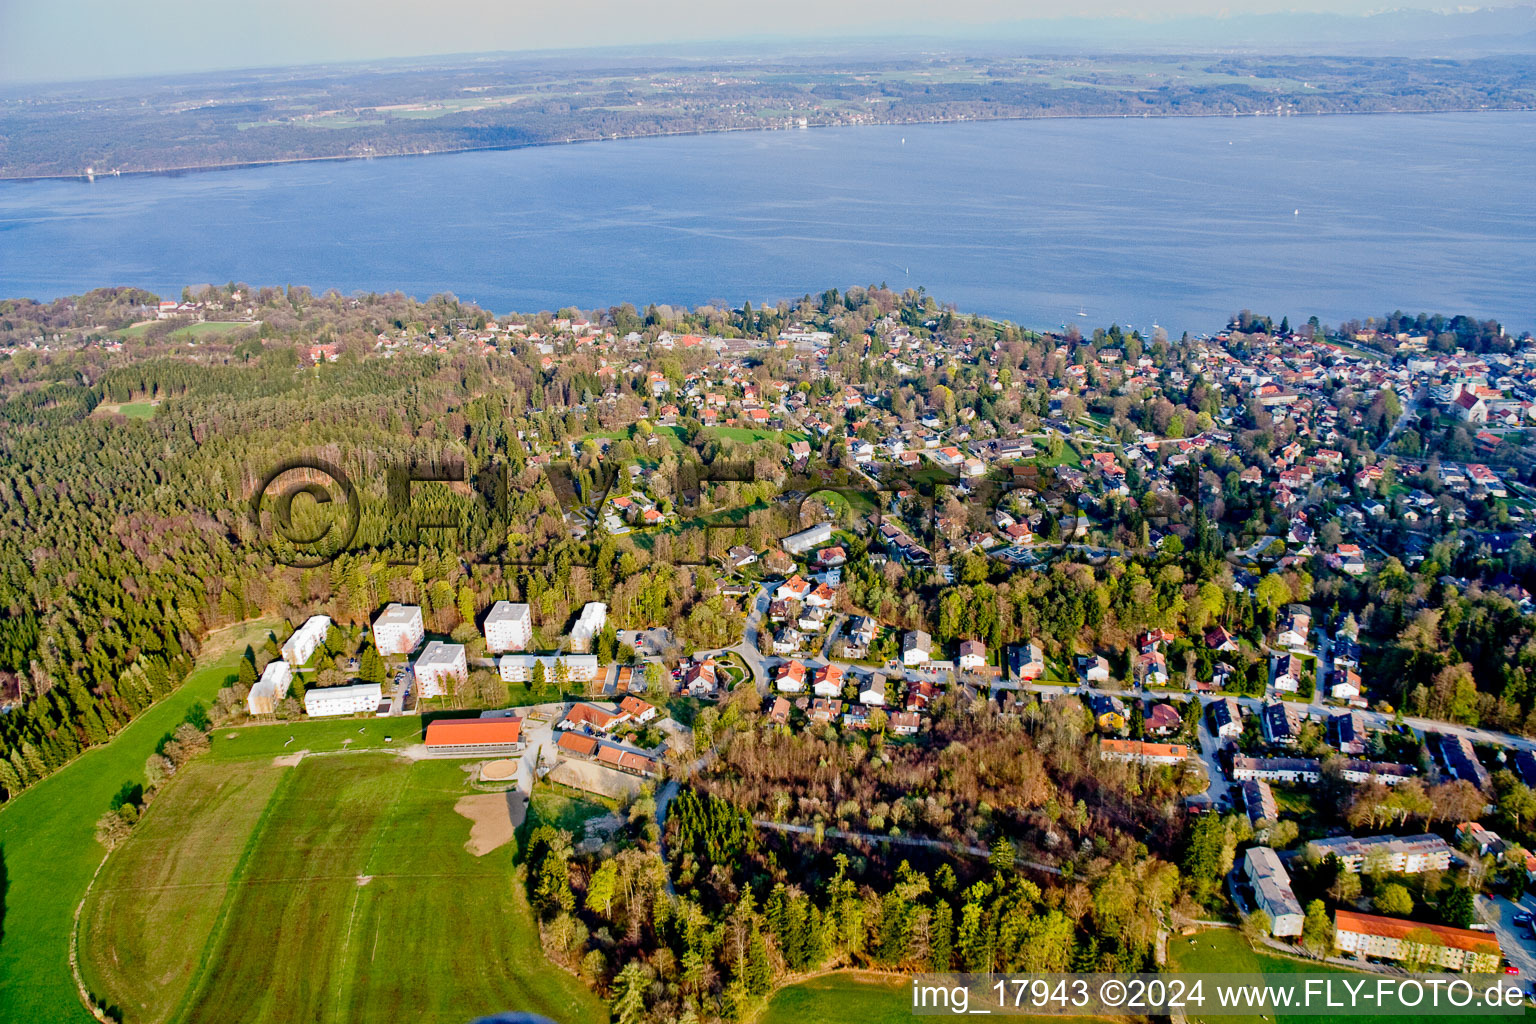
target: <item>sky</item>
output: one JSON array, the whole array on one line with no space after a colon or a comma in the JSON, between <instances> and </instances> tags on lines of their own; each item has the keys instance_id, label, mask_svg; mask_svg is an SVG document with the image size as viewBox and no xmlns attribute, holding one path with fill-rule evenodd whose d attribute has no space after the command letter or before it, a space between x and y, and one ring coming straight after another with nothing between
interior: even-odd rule
<instances>
[{"instance_id":1,"label":"sky","mask_svg":"<svg viewBox=\"0 0 1536 1024\"><path fill-rule=\"evenodd\" d=\"M435 54L626 45L662 46L669 43L833 35L847 38L938 33L954 36L970 27L1037 18L1133 18L1218 17L1298 11L1359 15L1388 6L1431 7L1433 2L1389 4L1376 0L944 0L739 0L265 0L249 5L210 4L203 0L0 0L0 82L64 81L188 71L350 61ZM1507 6L1516 0L1484 0L1483 6Z\"/></svg>"}]
</instances>

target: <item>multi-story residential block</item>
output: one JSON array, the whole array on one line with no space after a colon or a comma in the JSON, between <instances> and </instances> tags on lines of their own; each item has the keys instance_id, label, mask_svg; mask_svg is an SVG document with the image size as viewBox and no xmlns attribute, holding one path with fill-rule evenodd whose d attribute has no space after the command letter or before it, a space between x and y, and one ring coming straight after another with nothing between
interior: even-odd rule
<instances>
[{"instance_id":1,"label":"multi-story residential block","mask_svg":"<svg viewBox=\"0 0 1536 1024\"><path fill-rule=\"evenodd\" d=\"M1289 876L1275 851L1267 847L1257 846L1249 849L1244 856L1244 874L1252 887L1257 907L1265 912L1270 920L1271 934L1277 937L1292 937L1301 935L1304 918L1302 908L1292 889Z\"/></svg>"},{"instance_id":2,"label":"multi-story residential block","mask_svg":"<svg viewBox=\"0 0 1536 1024\"><path fill-rule=\"evenodd\" d=\"M1358 955L1411 963L1426 969L1442 968L1448 970L1491 974L1498 970L1502 955L1501 945L1493 933L1359 913L1340 909L1335 914L1334 942L1337 949Z\"/></svg>"},{"instance_id":3,"label":"multi-story residential block","mask_svg":"<svg viewBox=\"0 0 1536 1024\"><path fill-rule=\"evenodd\" d=\"M252 687L247 698L248 712L253 715L274 713L278 702L285 698L290 690L292 675L291 667L286 661L275 659L267 664L260 678Z\"/></svg>"},{"instance_id":4,"label":"multi-story residential block","mask_svg":"<svg viewBox=\"0 0 1536 1024\"><path fill-rule=\"evenodd\" d=\"M429 642L413 666L418 698L422 699L443 696L454 688L454 682L466 680L468 675L466 652L463 645L445 643L436 640Z\"/></svg>"},{"instance_id":5,"label":"multi-story residential block","mask_svg":"<svg viewBox=\"0 0 1536 1024\"><path fill-rule=\"evenodd\" d=\"M358 683L345 686L314 688L307 690L304 695L305 713L312 717L316 717L375 712L383 702L382 687L376 683Z\"/></svg>"},{"instance_id":6,"label":"multi-story residential block","mask_svg":"<svg viewBox=\"0 0 1536 1024\"><path fill-rule=\"evenodd\" d=\"M1309 853L1320 859L1336 855L1345 870L1355 873L1377 869L1393 873L1416 874L1431 870L1442 871L1449 868L1454 848L1436 834L1409 836L1386 835L1356 838L1348 836L1314 840L1308 844Z\"/></svg>"},{"instance_id":7,"label":"multi-story residential block","mask_svg":"<svg viewBox=\"0 0 1536 1024\"><path fill-rule=\"evenodd\" d=\"M422 643L425 636L423 616L419 606L391 603L373 623L374 645L381 655L390 656L408 655Z\"/></svg>"},{"instance_id":8,"label":"multi-story residential block","mask_svg":"<svg viewBox=\"0 0 1536 1024\"><path fill-rule=\"evenodd\" d=\"M323 641L332 621L328 616L316 615L308 618L304 624L291 635L281 648L282 658L291 667L301 667L308 663L314 652Z\"/></svg>"},{"instance_id":9,"label":"multi-story residential block","mask_svg":"<svg viewBox=\"0 0 1536 1024\"><path fill-rule=\"evenodd\" d=\"M524 650L532 643L532 626L530 606L525 603L514 603L507 601L497 601L484 620L484 631L487 652L493 654Z\"/></svg>"}]
</instances>

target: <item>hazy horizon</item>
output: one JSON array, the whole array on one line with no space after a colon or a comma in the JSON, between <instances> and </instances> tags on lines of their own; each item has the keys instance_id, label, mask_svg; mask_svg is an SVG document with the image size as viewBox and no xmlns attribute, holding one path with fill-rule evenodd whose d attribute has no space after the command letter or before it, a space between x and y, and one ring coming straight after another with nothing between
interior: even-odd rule
<instances>
[{"instance_id":1,"label":"hazy horizon","mask_svg":"<svg viewBox=\"0 0 1536 1024\"><path fill-rule=\"evenodd\" d=\"M170 74L497 53L579 49L773 45L816 39L867 44L894 37L927 37L946 44L985 36L1014 45L1030 43L1032 29L1042 43L1064 39L1123 47L1144 30L1166 47L1169 23L1190 27L1190 45L1202 45L1198 33L1229 28L1257 15L1340 24L1375 14L1409 17L1531 7L1530 0L1497 0L1462 8L1408 7L1384 8L1375 0L1165 0L1153 10L1127 9L1122 0L1078 0L1069 6L1047 0L953 0L938 21L930 5L913 0L783 0L773 4L738 3L726 10L703 0L664 0L644 8L614 5L606 0L546 0L498 5L479 0L442 0L428 7L406 0L378 0L367 5L307 0L271 0L256 18L210 18L207 7L189 0L154 0L149 10L98 0L62 0L52 4L0 3L0 83L25 85Z\"/></svg>"}]
</instances>

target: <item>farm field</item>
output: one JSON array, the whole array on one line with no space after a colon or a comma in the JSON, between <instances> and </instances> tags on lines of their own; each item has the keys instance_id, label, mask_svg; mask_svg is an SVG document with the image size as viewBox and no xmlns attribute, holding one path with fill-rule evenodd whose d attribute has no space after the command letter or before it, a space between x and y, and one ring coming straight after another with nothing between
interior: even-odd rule
<instances>
[{"instance_id":1,"label":"farm field","mask_svg":"<svg viewBox=\"0 0 1536 1024\"><path fill-rule=\"evenodd\" d=\"M179 689L124 728L109 744L94 748L0 809L0 844L6 877L4 929L0 947L0 1020L90 1024L92 1019L79 1000L68 964L68 947L73 915L104 855L94 838L94 823L125 781L143 783L143 764L163 736L181 722L194 701L209 702L226 682L235 678L238 657L248 643L258 642L272 628L273 621L253 621L212 633L205 639L199 663Z\"/></svg>"},{"instance_id":2,"label":"farm field","mask_svg":"<svg viewBox=\"0 0 1536 1024\"><path fill-rule=\"evenodd\" d=\"M460 1024L478 1014L509 1009L531 1010L573 1024L606 1020L606 1009L581 983L545 962L535 921L520 892L510 843L478 858L465 849L472 823L453 809L458 798L471 792L463 762L443 760L412 762L384 754L307 757L294 767L275 767L270 760L199 761L154 803L144 829L119 850L123 865L108 864L114 886L99 897L111 901L128 885L166 885L220 891L193 927L160 932L156 964L194 964L176 993L145 994L141 972L102 994L124 1009L125 1022L218 1022L404 1020ZM198 830L186 832L167 850L149 825L169 834L175 818L195 814L209 787L241 773L280 776L269 788L251 783L227 800L245 830L231 823L209 857ZM110 934L154 936L154 917L184 895L117 903ZM82 943L88 976L112 984L113 946Z\"/></svg>"},{"instance_id":3,"label":"farm field","mask_svg":"<svg viewBox=\"0 0 1536 1024\"><path fill-rule=\"evenodd\" d=\"M230 878L239 863L250 833L287 770L270 765L199 764L187 769L160 794L129 841L111 856L92 887L82 912L79 935L82 969L89 989L112 1006L121 1006L129 1019L164 1020L181 999L198 966L199 945L166 941L167 935L205 935L214 929Z\"/></svg>"}]
</instances>

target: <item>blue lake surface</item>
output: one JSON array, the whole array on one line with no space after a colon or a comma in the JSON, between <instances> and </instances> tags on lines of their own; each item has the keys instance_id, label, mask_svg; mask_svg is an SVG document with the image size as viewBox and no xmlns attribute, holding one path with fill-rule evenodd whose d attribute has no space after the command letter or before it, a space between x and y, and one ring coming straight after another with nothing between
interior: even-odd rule
<instances>
[{"instance_id":1,"label":"blue lake surface","mask_svg":"<svg viewBox=\"0 0 1536 1024\"><path fill-rule=\"evenodd\" d=\"M1517 330L1536 327L1536 114L1492 113L1345 117L1045 120L703 135L367 161L341 161L99 180L0 183L0 296L50 298L114 283L176 294L187 284L230 281L430 295L447 290L499 312L646 302L773 301L848 285L923 286L943 302L1036 326L1129 324L1213 333L1238 309L1334 322L1402 309L1496 317Z\"/></svg>"}]
</instances>

